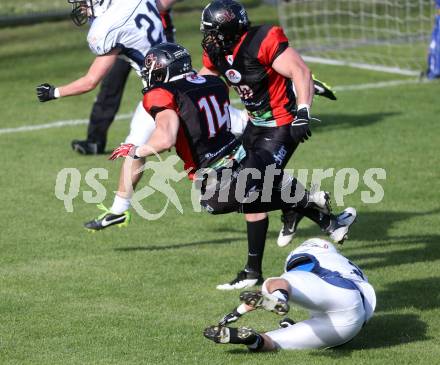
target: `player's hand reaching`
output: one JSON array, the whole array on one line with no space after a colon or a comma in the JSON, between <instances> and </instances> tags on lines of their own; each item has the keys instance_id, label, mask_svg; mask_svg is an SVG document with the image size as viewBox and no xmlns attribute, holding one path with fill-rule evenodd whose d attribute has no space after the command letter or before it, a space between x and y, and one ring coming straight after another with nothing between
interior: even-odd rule
<instances>
[{"instance_id":1,"label":"player's hand reaching","mask_svg":"<svg viewBox=\"0 0 440 365\"><path fill-rule=\"evenodd\" d=\"M110 157L109 156L109 160L114 160L120 157L126 157L139 158L136 154L136 149L137 147L133 144L130 143L126 144L122 144L114 150Z\"/></svg>"},{"instance_id":2,"label":"player's hand reaching","mask_svg":"<svg viewBox=\"0 0 440 365\"><path fill-rule=\"evenodd\" d=\"M55 94L55 88L54 86L47 83L39 84L36 88L37 96L40 102L44 102L56 99Z\"/></svg>"},{"instance_id":3,"label":"player's hand reaching","mask_svg":"<svg viewBox=\"0 0 440 365\"><path fill-rule=\"evenodd\" d=\"M307 107L302 107L297 110L296 116L294 120L291 124L290 133L293 140L297 143L302 143L306 141L312 135L311 131L309 127L310 119L309 111Z\"/></svg>"}]
</instances>

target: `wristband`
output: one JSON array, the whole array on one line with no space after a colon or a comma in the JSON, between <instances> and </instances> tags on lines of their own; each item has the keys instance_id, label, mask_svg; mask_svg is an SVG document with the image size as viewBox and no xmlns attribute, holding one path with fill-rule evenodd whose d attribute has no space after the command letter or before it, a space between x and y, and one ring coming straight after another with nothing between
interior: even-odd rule
<instances>
[{"instance_id":1,"label":"wristband","mask_svg":"<svg viewBox=\"0 0 440 365\"><path fill-rule=\"evenodd\" d=\"M61 97L60 93L59 88L55 88L54 91L54 98L58 99L59 98Z\"/></svg>"},{"instance_id":2,"label":"wristband","mask_svg":"<svg viewBox=\"0 0 440 365\"><path fill-rule=\"evenodd\" d=\"M140 146L134 146L133 152L131 157L134 159L140 159L141 157L137 155L137 151L139 147Z\"/></svg>"}]
</instances>

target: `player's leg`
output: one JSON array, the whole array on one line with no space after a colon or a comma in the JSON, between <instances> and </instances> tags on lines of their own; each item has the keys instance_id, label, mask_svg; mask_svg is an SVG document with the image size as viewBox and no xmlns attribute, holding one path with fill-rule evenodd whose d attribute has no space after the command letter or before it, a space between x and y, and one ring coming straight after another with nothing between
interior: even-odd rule
<instances>
[{"instance_id":1,"label":"player's leg","mask_svg":"<svg viewBox=\"0 0 440 365\"><path fill-rule=\"evenodd\" d=\"M89 222L85 223L85 227L92 230L100 230L115 225L126 225L130 220L130 214L129 209L131 205L131 197L133 192L142 176L142 167L144 163L144 159L124 159L121 168L117 194L116 192L112 206L97 218ZM125 143L131 143L137 145L141 145L147 142L155 127L154 119L144 109L142 103L139 103L132 119L130 129L130 133L126 139Z\"/></svg>"},{"instance_id":2,"label":"player's leg","mask_svg":"<svg viewBox=\"0 0 440 365\"><path fill-rule=\"evenodd\" d=\"M313 317L305 321L299 322L286 328L265 333L276 345L276 347L283 349L317 349L337 346L349 341L360 331L365 320L365 312L362 298L355 285L347 280L347 287L338 286L328 283L317 275L309 272L295 270L284 274L279 278L269 279L263 284L262 292L275 296L281 286L285 290L287 282L288 296L290 301L313 312Z\"/></svg>"},{"instance_id":3,"label":"player's leg","mask_svg":"<svg viewBox=\"0 0 440 365\"><path fill-rule=\"evenodd\" d=\"M90 117L87 136L87 140L73 140L71 144L73 149L82 154L95 154L104 153L107 140L107 133L119 108L125 86L131 67L129 63L122 59L118 59L101 83L100 90L93 105Z\"/></svg>"},{"instance_id":4,"label":"player's leg","mask_svg":"<svg viewBox=\"0 0 440 365\"><path fill-rule=\"evenodd\" d=\"M263 281L262 272L262 260L263 260L265 244L269 221L266 213L245 214L247 229L248 251L247 262L245 268L237 274L237 275L234 279L227 283L218 285L216 289L223 290L243 289L251 287L255 285L261 285Z\"/></svg>"},{"instance_id":5,"label":"player's leg","mask_svg":"<svg viewBox=\"0 0 440 365\"><path fill-rule=\"evenodd\" d=\"M288 186L286 190L283 186L280 191L276 186L272 191L270 201L262 201L258 199L251 203L243 204L241 209L245 213L251 213L263 211L283 210L283 218L284 226L281 231L278 238L278 246L286 246L291 241L301 219L305 216L314 222L320 227L321 231L329 235L333 242L342 244L347 237L350 226L356 221L356 210L351 207L345 209L342 213L335 215L331 213L330 204L330 198L328 193L324 191L308 192L296 179L292 180L294 185ZM296 203L285 202L284 197L288 195L292 189L300 199L296 199Z\"/></svg>"}]
</instances>

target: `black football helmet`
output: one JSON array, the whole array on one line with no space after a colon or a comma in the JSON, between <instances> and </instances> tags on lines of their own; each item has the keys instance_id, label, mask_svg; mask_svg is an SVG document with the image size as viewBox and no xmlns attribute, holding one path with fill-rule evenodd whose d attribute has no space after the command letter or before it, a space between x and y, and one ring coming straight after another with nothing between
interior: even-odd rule
<instances>
[{"instance_id":1,"label":"black football helmet","mask_svg":"<svg viewBox=\"0 0 440 365\"><path fill-rule=\"evenodd\" d=\"M146 83L144 93L153 87L163 83L171 82L177 80L194 71L193 71L190 54L185 48L177 44L165 42L152 47L147 53L144 60L144 67L141 72L141 76Z\"/></svg>"},{"instance_id":2,"label":"black football helmet","mask_svg":"<svg viewBox=\"0 0 440 365\"><path fill-rule=\"evenodd\" d=\"M209 56L216 56L230 52L240 38L250 27L250 22L245 8L238 2L231 0L214 0L204 8L202 15L200 29L203 34L202 46Z\"/></svg>"}]
</instances>

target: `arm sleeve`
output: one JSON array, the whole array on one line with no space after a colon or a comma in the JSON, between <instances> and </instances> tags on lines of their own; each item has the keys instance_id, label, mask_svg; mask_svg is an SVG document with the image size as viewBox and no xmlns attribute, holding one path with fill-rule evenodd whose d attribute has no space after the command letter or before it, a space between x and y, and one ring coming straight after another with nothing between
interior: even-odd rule
<instances>
[{"instance_id":1,"label":"arm sleeve","mask_svg":"<svg viewBox=\"0 0 440 365\"><path fill-rule=\"evenodd\" d=\"M261 44L261 47L258 54L258 58L261 64L270 66L277 57L287 49L289 45L288 40L282 28L277 26L271 27L266 36Z\"/></svg>"},{"instance_id":2,"label":"arm sleeve","mask_svg":"<svg viewBox=\"0 0 440 365\"><path fill-rule=\"evenodd\" d=\"M213 71L217 72L217 70L215 66L212 62L207 53L205 52L207 51L203 51L203 56L202 60L203 62L203 66L204 66L209 69Z\"/></svg>"},{"instance_id":3,"label":"arm sleeve","mask_svg":"<svg viewBox=\"0 0 440 365\"><path fill-rule=\"evenodd\" d=\"M174 95L170 92L164 89L160 88L156 88L147 92L144 96L143 101L143 105L146 111L151 114L154 119L158 113L164 110L169 109L173 110L177 112L178 108Z\"/></svg>"}]
</instances>

